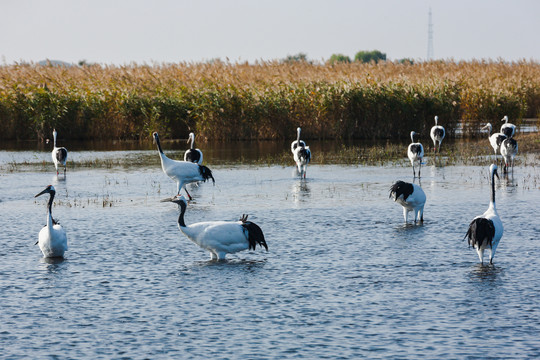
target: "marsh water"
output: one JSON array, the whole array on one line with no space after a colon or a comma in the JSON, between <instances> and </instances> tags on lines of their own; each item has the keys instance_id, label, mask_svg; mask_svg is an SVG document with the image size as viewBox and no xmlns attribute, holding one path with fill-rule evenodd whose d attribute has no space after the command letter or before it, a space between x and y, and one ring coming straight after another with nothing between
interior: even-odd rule
<instances>
[{"instance_id":1,"label":"marsh water","mask_svg":"<svg viewBox=\"0 0 540 360\"><path fill-rule=\"evenodd\" d=\"M397 180L413 181L408 163L371 166L317 164L316 150L305 181L296 176L293 164L263 165L241 160L259 156L269 148L251 151L246 143L243 147L202 149L217 182L188 186L194 198L186 211L186 223L210 220L236 220L244 213L263 229L269 248L229 255L226 262L211 262L209 254L188 240L177 228L178 206L159 201L175 194L175 183L162 172L156 149L119 149L98 151L70 146L68 175L56 177L48 149L0 150L0 216L2 220L0 263L0 358L52 358L133 359L208 358L216 359L357 358L540 358L540 285L538 248L540 197L540 169L535 161L521 161L512 175L496 181L497 207L505 229L492 266L479 264L477 254L462 240L471 219L487 210L490 189L487 166L439 165L427 157L420 183L427 196L423 225L404 224L401 207L388 198L389 186ZM57 189L53 213L66 231L70 247L63 261L44 260L35 242L46 219L47 196L33 197L50 183ZM181 158L182 151L165 151L172 158Z\"/></svg>"}]
</instances>

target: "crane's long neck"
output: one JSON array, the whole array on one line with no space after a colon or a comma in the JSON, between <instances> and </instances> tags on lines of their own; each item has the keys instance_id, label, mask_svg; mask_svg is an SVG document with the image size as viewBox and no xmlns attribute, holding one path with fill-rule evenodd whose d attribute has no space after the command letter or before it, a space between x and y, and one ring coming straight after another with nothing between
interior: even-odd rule
<instances>
[{"instance_id":1,"label":"crane's long neck","mask_svg":"<svg viewBox=\"0 0 540 360\"><path fill-rule=\"evenodd\" d=\"M160 141L158 136L155 136L155 140L158 148L159 153L162 154L163 154L163 151L161 146Z\"/></svg>"},{"instance_id":2,"label":"crane's long neck","mask_svg":"<svg viewBox=\"0 0 540 360\"><path fill-rule=\"evenodd\" d=\"M51 229L53 225L52 216L52 206L55 195L55 193L56 192L52 191L50 192L50 196L48 204L47 222L47 226L50 230Z\"/></svg>"},{"instance_id":3,"label":"crane's long neck","mask_svg":"<svg viewBox=\"0 0 540 360\"><path fill-rule=\"evenodd\" d=\"M300 137L301 131L299 128L297 131L297 146L301 145L300 144Z\"/></svg>"},{"instance_id":4,"label":"crane's long neck","mask_svg":"<svg viewBox=\"0 0 540 360\"><path fill-rule=\"evenodd\" d=\"M53 133L53 147L56 147L57 133L55 130Z\"/></svg>"},{"instance_id":5,"label":"crane's long neck","mask_svg":"<svg viewBox=\"0 0 540 360\"><path fill-rule=\"evenodd\" d=\"M178 219L178 223L179 227L183 228L187 227L186 226L184 219L184 215L186 210L186 205L183 201L179 203L179 204L181 208L180 214Z\"/></svg>"},{"instance_id":6,"label":"crane's long neck","mask_svg":"<svg viewBox=\"0 0 540 360\"><path fill-rule=\"evenodd\" d=\"M191 149L194 150L195 148L195 136L192 136L191 139Z\"/></svg>"},{"instance_id":7,"label":"crane's long neck","mask_svg":"<svg viewBox=\"0 0 540 360\"><path fill-rule=\"evenodd\" d=\"M491 192L490 207L493 207L495 210L495 184L494 177L495 179L495 175L494 171L491 175Z\"/></svg>"}]
</instances>

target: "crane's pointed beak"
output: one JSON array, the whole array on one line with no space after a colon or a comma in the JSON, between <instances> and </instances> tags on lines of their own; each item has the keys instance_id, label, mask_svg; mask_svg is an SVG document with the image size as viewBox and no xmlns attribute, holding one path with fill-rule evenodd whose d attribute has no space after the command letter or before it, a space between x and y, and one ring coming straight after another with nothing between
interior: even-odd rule
<instances>
[{"instance_id":1,"label":"crane's pointed beak","mask_svg":"<svg viewBox=\"0 0 540 360\"><path fill-rule=\"evenodd\" d=\"M49 192L49 188L47 188L45 189L36 195L34 196L37 197L45 193L48 193Z\"/></svg>"}]
</instances>

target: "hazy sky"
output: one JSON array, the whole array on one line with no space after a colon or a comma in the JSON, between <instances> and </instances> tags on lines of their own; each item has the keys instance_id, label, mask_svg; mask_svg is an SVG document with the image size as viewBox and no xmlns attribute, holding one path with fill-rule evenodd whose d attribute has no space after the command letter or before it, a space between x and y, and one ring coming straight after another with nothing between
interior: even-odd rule
<instances>
[{"instance_id":1,"label":"hazy sky","mask_svg":"<svg viewBox=\"0 0 540 360\"><path fill-rule=\"evenodd\" d=\"M312 60L326 60L334 53L342 53L353 57L357 51L377 49L387 54L388 59L412 58L425 59L427 55L428 11L431 6L433 22L434 58L441 59L469 60L473 59L540 60L540 0L534 0L327 0L146 0L0 0L0 62L9 64L18 61L35 62L45 59L56 59L71 62L85 61L112 64L194 61L202 61L219 58L233 62L278 59L303 52Z\"/></svg>"}]
</instances>

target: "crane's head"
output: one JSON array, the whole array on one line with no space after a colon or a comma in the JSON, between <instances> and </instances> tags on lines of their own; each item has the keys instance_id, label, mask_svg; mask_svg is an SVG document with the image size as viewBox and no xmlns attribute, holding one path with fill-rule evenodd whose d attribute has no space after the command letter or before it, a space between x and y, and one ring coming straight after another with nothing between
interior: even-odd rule
<instances>
[{"instance_id":1,"label":"crane's head","mask_svg":"<svg viewBox=\"0 0 540 360\"><path fill-rule=\"evenodd\" d=\"M152 137L153 135L153 142L156 143L154 142L159 141L159 136L157 132L153 132Z\"/></svg>"},{"instance_id":2,"label":"crane's head","mask_svg":"<svg viewBox=\"0 0 540 360\"><path fill-rule=\"evenodd\" d=\"M506 114L501 120L501 121L508 122L508 117Z\"/></svg>"},{"instance_id":3,"label":"crane's head","mask_svg":"<svg viewBox=\"0 0 540 360\"><path fill-rule=\"evenodd\" d=\"M41 195L46 193L53 194L55 193L55 189L52 185L48 185L45 189L36 195L34 196L37 197Z\"/></svg>"}]
</instances>

